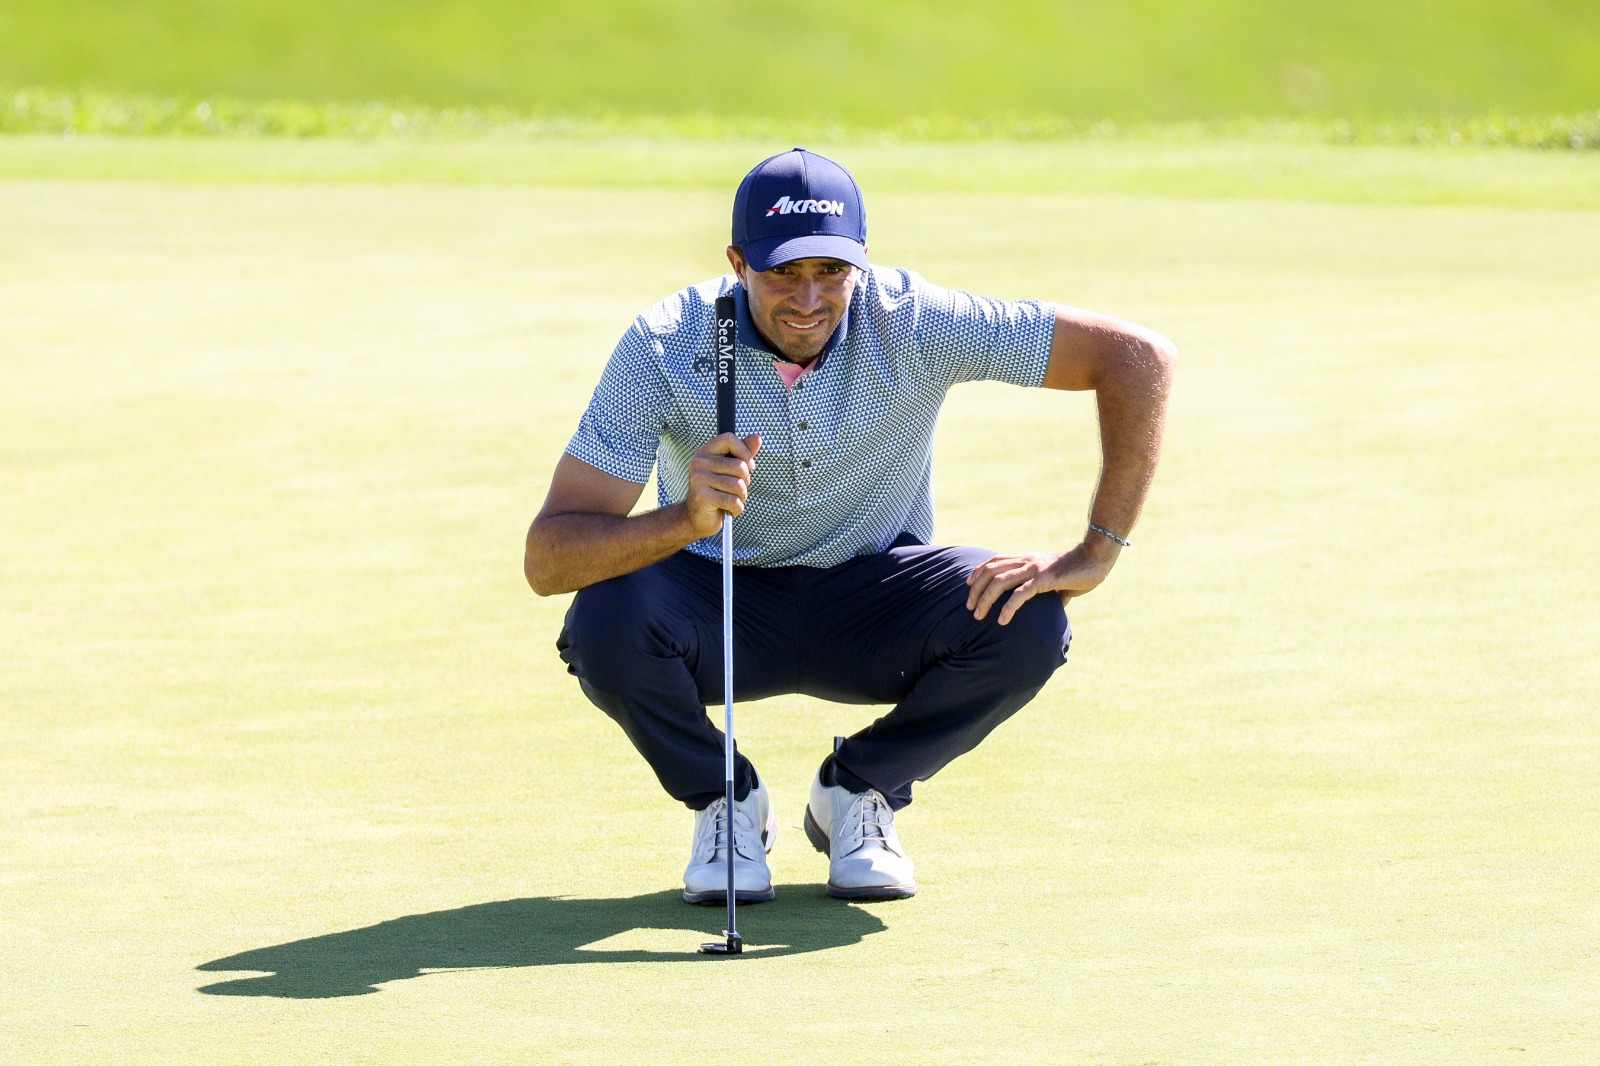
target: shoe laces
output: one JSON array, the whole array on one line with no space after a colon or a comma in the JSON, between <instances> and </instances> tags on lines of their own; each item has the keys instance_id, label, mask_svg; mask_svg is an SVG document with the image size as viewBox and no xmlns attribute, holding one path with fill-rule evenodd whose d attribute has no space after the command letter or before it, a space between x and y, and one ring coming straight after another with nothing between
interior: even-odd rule
<instances>
[{"instance_id":1,"label":"shoe laces","mask_svg":"<svg viewBox=\"0 0 1600 1066\"><path fill-rule=\"evenodd\" d=\"M725 858L729 829L728 807L725 797L720 797L705 809L704 816L699 824L700 834L697 850L703 853L709 851L709 861ZM756 829L753 817L736 802L732 819L733 845L736 859L753 860L759 852L759 845L755 844Z\"/></svg>"},{"instance_id":2,"label":"shoe laces","mask_svg":"<svg viewBox=\"0 0 1600 1066\"><path fill-rule=\"evenodd\" d=\"M894 827L894 814L885 797L877 790L871 789L865 792L855 794L841 822L840 831L848 844L846 853L853 852L870 841L875 841L894 854L902 854Z\"/></svg>"}]
</instances>

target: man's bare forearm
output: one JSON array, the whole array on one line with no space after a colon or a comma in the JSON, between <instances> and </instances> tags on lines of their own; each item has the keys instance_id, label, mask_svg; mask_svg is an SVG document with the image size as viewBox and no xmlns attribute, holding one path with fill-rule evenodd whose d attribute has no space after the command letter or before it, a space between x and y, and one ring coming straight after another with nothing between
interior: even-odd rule
<instances>
[{"instance_id":1,"label":"man's bare forearm","mask_svg":"<svg viewBox=\"0 0 1600 1066\"><path fill-rule=\"evenodd\" d=\"M634 516L587 513L542 515L535 520L528 533L525 554L525 575L532 589L541 596L572 592L598 582L644 568L680 550L699 538L688 521L683 504L677 504Z\"/></svg>"},{"instance_id":2,"label":"man's bare forearm","mask_svg":"<svg viewBox=\"0 0 1600 1066\"><path fill-rule=\"evenodd\" d=\"M1157 334L1127 338L1120 360L1104 370L1095 384L1103 458L1101 474L1091 502L1090 522L1125 539L1136 524L1152 483L1161 452L1167 403L1176 351L1170 342Z\"/></svg>"},{"instance_id":3,"label":"man's bare forearm","mask_svg":"<svg viewBox=\"0 0 1600 1066\"><path fill-rule=\"evenodd\" d=\"M629 513L639 500L642 485L612 475L567 453L559 461L544 505L529 529L525 547L524 575L536 594L549 595L569 592L649 566L722 529L724 515L742 513L761 440L755 434L742 439L730 433L718 435L696 451L689 464L689 487L685 500L637 516Z\"/></svg>"}]
</instances>

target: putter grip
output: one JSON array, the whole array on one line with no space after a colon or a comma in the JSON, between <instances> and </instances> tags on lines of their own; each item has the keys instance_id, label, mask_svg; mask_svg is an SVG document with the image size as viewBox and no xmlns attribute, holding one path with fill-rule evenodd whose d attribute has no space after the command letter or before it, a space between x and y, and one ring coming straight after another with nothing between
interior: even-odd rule
<instances>
[{"instance_id":1,"label":"putter grip","mask_svg":"<svg viewBox=\"0 0 1600 1066\"><path fill-rule=\"evenodd\" d=\"M717 433L735 432L735 388L736 308L734 296L719 296L715 302L716 393Z\"/></svg>"}]
</instances>

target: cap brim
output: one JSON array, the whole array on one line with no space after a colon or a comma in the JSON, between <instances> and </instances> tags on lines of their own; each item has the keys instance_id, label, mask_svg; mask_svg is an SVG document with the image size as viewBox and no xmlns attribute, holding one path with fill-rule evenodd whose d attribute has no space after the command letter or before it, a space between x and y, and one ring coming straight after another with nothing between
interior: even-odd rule
<instances>
[{"instance_id":1,"label":"cap brim","mask_svg":"<svg viewBox=\"0 0 1600 1066\"><path fill-rule=\"evenodd\" d=\"M848 237L825 234L813 234L798 236L781 236L749 242L742 248L742 253L751 267L758 271L765 271L783 263L806 258L831 258L841 260L864 270L868 268L866 249L862 244Z\"/></svg>"}]
</instances>

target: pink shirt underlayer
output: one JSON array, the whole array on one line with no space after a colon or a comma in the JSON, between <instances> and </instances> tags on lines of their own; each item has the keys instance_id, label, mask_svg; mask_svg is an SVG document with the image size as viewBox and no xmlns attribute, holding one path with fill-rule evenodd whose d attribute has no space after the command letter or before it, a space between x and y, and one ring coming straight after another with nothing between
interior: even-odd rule
<instances>
[{"instance_id":1,"label":"pink shirt underlayer","mask_svg":"<svg viewBox=\"0 0 1600 1066\"><path fill-rule=\"evenodd\" d=\"M784 381L787 387L792 388L797 380L802 376L810 372L815 365L815 361L803 367L799 365L782 360L774 360L774 368Z\"/></svg>"}]
</instances>

